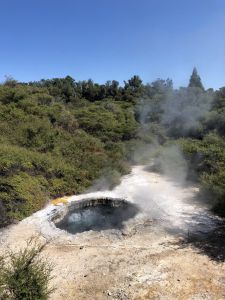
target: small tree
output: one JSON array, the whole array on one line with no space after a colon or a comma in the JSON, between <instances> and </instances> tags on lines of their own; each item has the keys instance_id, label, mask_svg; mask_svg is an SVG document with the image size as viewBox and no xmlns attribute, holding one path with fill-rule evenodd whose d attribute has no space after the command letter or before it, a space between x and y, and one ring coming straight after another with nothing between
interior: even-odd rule
<instances>
[{"instance_id":1,"label":"small tree","mask_svg":"<svg viewBox=\"0 0 225 300\"><path fill-rule=\"evenodd\" d=\"M196 87L201 89L204 90L203 84L202 84L200 76L199 76L196 68L194 67L192 74L190 78L189 85L189 87Z\"/></svg>"},{"instance_id":2,"label":"small tree","mask_svg":"<svg viewBox=\"0 0 225 300\"><path fill-rule=\"evenodd\" d=\"M36 245L30 247L29 245L24 249L15 254L11 252L5 257L0 257L0 299L9 300L44 300L48 299L49 294L54 290L48 287L51 278L50 275L52 269L50 265L40 258L40 253L43 249L45 245Z\"/></svg>"}]
</instances>

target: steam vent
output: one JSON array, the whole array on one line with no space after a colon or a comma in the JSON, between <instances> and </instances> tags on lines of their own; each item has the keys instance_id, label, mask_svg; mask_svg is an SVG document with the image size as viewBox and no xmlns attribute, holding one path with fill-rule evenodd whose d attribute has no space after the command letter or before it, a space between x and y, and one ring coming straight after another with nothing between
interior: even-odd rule
<instances>
[{"instance_id":1,"label":"steam vent","mask_svg":"<svg viewBox=\"0 0 225 300\"><path fill-rule=\"evenodd\" d=\"M57 228L67 231L68 233L75 234L91 230L96 231L115 229L120 230L124 228L124 222L134 217L139 211L138 206L127 201L123 199L115 198L110 198L89 198L73 202L64 207L65 209L56 214L52 220Z\"/></svg>"}]
</instances>

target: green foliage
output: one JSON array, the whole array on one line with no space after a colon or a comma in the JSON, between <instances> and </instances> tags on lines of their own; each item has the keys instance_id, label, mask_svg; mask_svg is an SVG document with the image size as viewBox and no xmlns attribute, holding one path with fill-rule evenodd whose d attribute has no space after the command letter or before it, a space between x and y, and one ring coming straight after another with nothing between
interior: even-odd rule
<instances>
[{"instance_id":1,"label":"green foliage","mask_svg":"<svg viewBox=\"0 0 225 300\"><path fill-rule=\"evenodd\" d=\"M102 102L96 102L87 106L83 108L78 109L75 113L75 115L81 128L82 128L87 132L99 138L104 142L110 141L114 141L127 140L135 137L138 127L138 125L134 118L134 114L131 106L119 102L106 101Z\"/></svg>"},{"instance_id":2,"label":"green foliage","mask_svg":"<svg viewBox=\"0 0 225 300\"><path fill-rule=\"evenodd\" d=\"M189 139L184 139L180 140L180 144L182 148L189 163L190 168L191 172L195 171L198 175L201 184L203 197L211 204L213 210L215 210L220 216L225 216L225 139L215 134L211 133L206 135L203 140ZM193 173L190 173L191 177L193 178Z\"/></svg>"},{"instance_id":3,"label":"green foliage","mask_svg":"<svg viewBox=\"0 0 225 300\"><path fill-rule=\"evenodd\" d=\"M192 74L190 78L189 85L190 88L194 87L195 88L199 88L203 90L204 90L204 88L202 84L200 76L199 76L196 68L194 68Z\"/></svg>"},{"instance_id":4,"label":"green foliage","mask_svg":"<svg viewBox=\"0 0 225 300\"><path fill-rule=\"evenodd\" d=\"M48 154L35 151L28 150L22 147L14 146L5 144L0 147L0 218L0 225L5 225L14 220L19 220L43 207L50 197L54 197L81 192L90 185L93 180L98 177L103 167L110 163L110 158L107 159L107 155L101 142L81 131L77 136L68 140L64 137L58 145L54 152Z\"/></svg>"},{"instance_id":5,"label":"green foliage","mask_svg":"<svg viewBox=\"0 0 225 300\"><path fill-rule=\"evenodd\" d=\"M51 270L51 266L47 262L40 258L40 253L43 249L44 246L40 245L36 245L32 246L28 245L28 247L23 250L21 250L17 253L10 252L7 258L0 257L0 298L7 300L47 300L52 292L54 290L49 288Z\"/></svg>"},{"instance_id":6,"label":"green foliage","mask_svg":"<svg viewBox=\"0 0 225 300\"><path fill-rule=\"evenodd\" d=\"M19 220L30 215L33 212L38 210L42 208L46 202L46 196L44 192L44 188L47 184L45 179L41 176L31 177L26 173L22 172L15 175L11 176L0 179L0 184L1 188L0 191L0 200L1 208L0 216L1 218L0 225L5 225L11 220Z\"/></svg>"}]
</instances>

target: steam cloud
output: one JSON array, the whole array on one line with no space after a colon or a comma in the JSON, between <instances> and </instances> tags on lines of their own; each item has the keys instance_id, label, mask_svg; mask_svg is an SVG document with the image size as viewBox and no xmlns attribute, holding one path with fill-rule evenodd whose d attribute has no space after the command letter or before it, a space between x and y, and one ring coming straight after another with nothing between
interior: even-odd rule
<instances>
[{"instance_id":1,"label":"steam cloud","mask_svg":"<svg viewBox=\"0 0 225 300\"><path fill-rule=\"evenodd\" d=\"M120 195L127 196L140 206L151 218L159 218L169 221L170 225L167 228L186 228L186 224L193 224L193 214L199 218L199 214L195 214L196 207L189 202L193 199L195 193L192 187L188 189L186 180L188 171L187 163L178 145L170 142L162 146L156 136L148 145L144 144L137 146L133 154L132 161L138 164L145 165L145 169L137 167L133 168L131 176L123 179L121 184L112 190ZM201 122L211 107L213 99L209 92L198 91L194 89L181 89L177 91L170 92L161 100L153 99L142 100L138 110L139 116L139 120L142 125L142 130L148 131L149 125L154 124L151 120L156 115L158 115L157 124L169 131L177 131L179 136L186 135L191 131L195 130L201 127ZM109 184L106 178L100 178L95 184L92 190L106 190ZM185 203L187 197L189 205ZM157 172L166 176L157 175ZM186 214L187 220L183 219ZM200 222L196 218L195 222ZM156 171L155 175L151 173ZM154 179L156 184L153 183Z\"/></svg>"},{"instance_id":2,"label":"steam cloud","mask_svg":"<svg viewBox=\"0 0 225 300\"><path fill-rule=\"evenodd\" d=\"M170 126L176 123L180 127L183 134L187 133L187 131L201 125L200 124L200 121L210 110L213 99L210 93L204 93L200 91L196 92L196 89L182 89L180 90L168 95L163 102L161 107L163 111L162 125L166 126Z\"/></svg>"}]
</instances>

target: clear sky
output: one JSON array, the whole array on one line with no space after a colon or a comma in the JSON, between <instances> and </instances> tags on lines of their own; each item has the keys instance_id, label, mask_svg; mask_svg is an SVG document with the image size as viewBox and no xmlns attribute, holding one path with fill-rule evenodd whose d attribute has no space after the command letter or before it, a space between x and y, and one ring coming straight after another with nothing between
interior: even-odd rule
<instances>
[{"instance_id":1,"label":"clear sky","mask_svg":"<svg viewBox=\"0 0 225 300\"><path fill-rule=\"evenodd\" d=\"M77 80L92 79L100 83L110 80L115 79L122 83L136 73L146 82L150 82L158 78L172 78L176 87L187 85L193 66L197 67L206 88L210 87L217 88L225 85L225 0L83 0L0 0L0 81L4 80L4 75L10 75L20 81L38 80L42 78L62 77L70 75Z\"/></svg>"}]
</instances>

